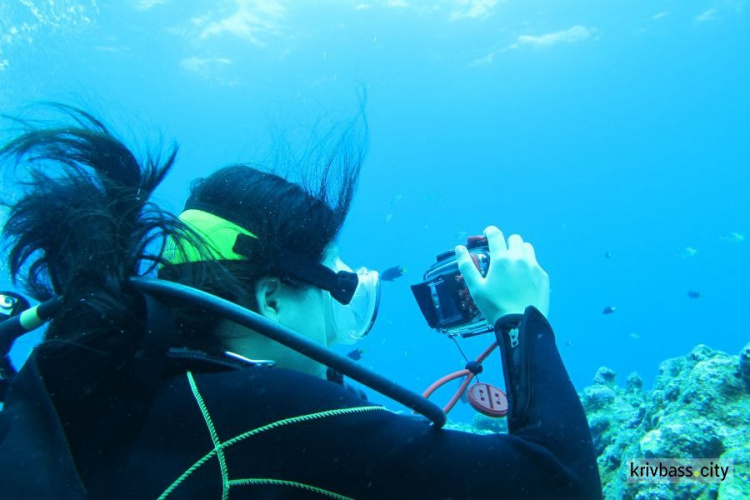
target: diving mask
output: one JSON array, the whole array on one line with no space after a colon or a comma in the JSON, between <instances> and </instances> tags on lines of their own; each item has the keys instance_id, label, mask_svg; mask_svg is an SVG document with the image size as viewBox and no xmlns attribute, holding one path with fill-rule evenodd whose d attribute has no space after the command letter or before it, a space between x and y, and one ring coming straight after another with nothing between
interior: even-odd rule
<instances>
[{"instance_id":1,"label":"diving mask","mask_svg":"<svg viewBox=\"0 0 750 500\"><path fill-rule=\"evenodd\" d=\"M347 305L330 296L330 320L329 327L336 342L344 344L351 344L365 337L373 327L378 311L380 299L380 281L377 271L361 268L356 271L357 286ZM338 257L334 264L334 270L338 272L352 272Z\"/></svg>"},{"instance_id":2,"label":"diving mask","mask_svg":"<svg viewBox=\"0 0 750 500\"><path fill-rule=\"evenodd\" d=\"M378 273L362 268L355 273L337 257L330 267L283 248L273 248L273 264L277 269L298 280L315 286L330 293L330 321L331 337L341 343L350 344L367 335L371 329L376 318L380 297L380 283ZM190 244L184 242L180 249L172 240L167 246L165 257L168 262L175 264L200 261L206 258L221 260L244 260L253 255L253 246L264 244L255 234L231 221L202 210L190 209L180 214L180 219L204 237L207 249L202 254Z\"/></svg>"}]
</instances>

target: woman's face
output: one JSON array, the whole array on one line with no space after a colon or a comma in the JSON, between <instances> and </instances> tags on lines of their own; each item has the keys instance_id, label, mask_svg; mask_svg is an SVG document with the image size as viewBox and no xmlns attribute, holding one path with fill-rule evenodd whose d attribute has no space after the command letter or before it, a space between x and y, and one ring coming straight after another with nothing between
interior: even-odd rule
<instances>
[{"instance_id":1,"label":"woman's face","mask_svg":"<svg viewBox=\"0 0 750 500\"><path fill-rule=\"evenodd\" d=\"M275 278L263 278L256 283L256 297L259 313L268 318L301 334L320 345L327 346L334 344L336 337L332 324L330 296L328 292L314 286L297 287L288 285ZM232 328L232 333L227 336L227 346L229 350L252 359L270 359L275 361L278 367L292 369L321 377L325 376L326 367L268 338L256 333L250 335L241 333ZM326 249L322 263L332 269L349 268L339 260L338 247L331 243Z\"/></svg>"},{"instance_id":2,"label":"woman's face","mask_svg":"<svg viewBox=\"0 0 750 500\"><path fill-rule=\"evenodd\" d=\"M332 323L330 298L330 293L314 286L305 286L300 289L281 284L288 289L282 294L286 303L280 303L278 309L279 315L278 319L280 323L322 345L329 346L336 342L336 335ZM327 245L322 264L336 271L343 269L351 271L351 269L340 260L338 247L334 243Z\"/></svg>"}]
</instances>

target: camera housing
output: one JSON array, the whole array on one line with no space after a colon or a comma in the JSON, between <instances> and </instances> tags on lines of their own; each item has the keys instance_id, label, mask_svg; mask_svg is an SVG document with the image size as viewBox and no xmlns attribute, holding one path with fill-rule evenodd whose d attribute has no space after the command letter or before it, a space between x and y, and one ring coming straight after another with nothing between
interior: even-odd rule
<instances>
[{"instance_id":1,"label":"camera housing","mask_svg":"<svg viewBox=\"0 0 750 500\"><path fill-rule=\"evenodd\" d=\"M488 323L474 302L459 270L455 250L449 250L438 255L435 262L424 274L422 283L410 286L423 315L430 327L441 333L451 336L469 337L493 331L493 326ZM486 276L490 263L490 256L486 236L473 236L468 238L467 248L475 265L483 277Z\"/></svg>"}]
</instances>

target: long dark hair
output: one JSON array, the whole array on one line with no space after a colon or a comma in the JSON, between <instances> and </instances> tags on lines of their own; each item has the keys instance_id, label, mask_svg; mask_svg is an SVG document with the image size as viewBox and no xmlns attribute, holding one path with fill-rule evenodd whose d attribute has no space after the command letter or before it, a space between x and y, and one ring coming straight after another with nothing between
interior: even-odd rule
<instances>
[{"instance_id":1,"label":"long dark hair","mask_svg":"<svg viewBox=\"0 0 750 500\"><path fill-rule=\"evenodd\" d=\"M128 287L128 277L149 274L158 263L160 277L180 281L253 308L254 282L266 273L284 278L267 257L272 248L282 248L321 261L325 247L336 238L347 215L355 191L365 149L352 146L352 133L343 134L302 183L296 184L275 173L244 165L230 166L194 183L185 208L200 208L239 224L259 236L261 243L248 261L209 262L169 265L161 257L167 237L200 248L200 238L174 216L148 200L174 164L177 148L173 147L164 155L148 155L141 161L102 122L82 110L57 105L66 117L65 125L43 128L26 122L24 131L0 149L0 158L15 166L15 183L24 193L3 204L9 209L3 232L11 277L39 301L55 295L64 297L64 305L54 318L44 340L61 343L88 343L104 350L128 343L143 333L145 312L142 297ZM219 347L213 332L218 320L197 308L177 308L176 324L181 346L210 351Z\"/></svg>"},{"instance_id":2,"label":"long dark hair","mask_svg":"<svg viewBox=\"0 0 750 500\"><path fill-rule=\"evenodd\" d=\"M275 253L282 249L316 262L323 260L325 248L336 239L348 214L356 189L364 157L367 129L362 118L335 135L330 135L289 170L303 172L297 184L287 179L278 164L272 171L249 165L235 165L223 168L207 177L193 182L190 195L184 208L204 210L228 220L257 235L247 260L220 262L225 273L205 270L213 263L193 263L165 266L159 272L160 277L189 284L257 311L254 291L256 281L263 276L275 276L292 286L307 286L295 280L276 264ZM220 320L198 307L175 307L181 336L187 346L210 351L222 343L210 334Z\"/></svg>"}]
</instances>

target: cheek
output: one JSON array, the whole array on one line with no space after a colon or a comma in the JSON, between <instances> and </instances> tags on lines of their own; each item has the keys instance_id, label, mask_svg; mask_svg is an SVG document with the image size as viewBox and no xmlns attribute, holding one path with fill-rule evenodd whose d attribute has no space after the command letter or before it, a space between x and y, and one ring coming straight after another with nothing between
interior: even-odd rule
<instances>
[{"instance_id":1,"label":"cheek","mask_svg":"<svg viewBox=\"0 0 750 500\"><path fill-rule=\"evenodd\" d=\"M317 290L311 290L311 293L307 294L305 298L300 305L299 312L287 326L304 335L308 338L322 345L329 345L328 332L329 331L328 324L329 323L327 311L328 304L323 295Z\"/></svg>"},{"instance_id":2,"label":"cheek","mask_svg":"<svg viewBox=\"0 0 750 500\"><path fill-rule=\"evenodd\" d=\"M332 346L338 343L337 337L333 322L333 316L331 308L331 298L329 295L324 302L323 309L323 313L326 336L327 344L328 346Z\"/></svg>"}]
</instances>

